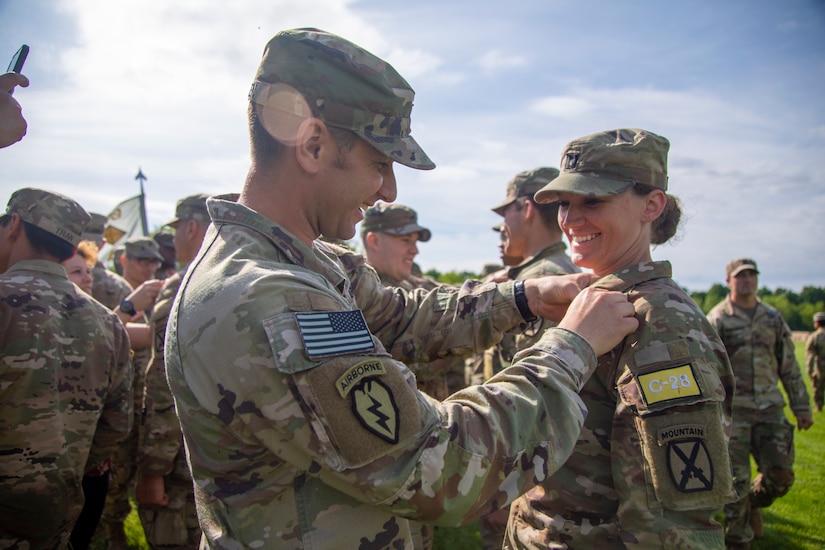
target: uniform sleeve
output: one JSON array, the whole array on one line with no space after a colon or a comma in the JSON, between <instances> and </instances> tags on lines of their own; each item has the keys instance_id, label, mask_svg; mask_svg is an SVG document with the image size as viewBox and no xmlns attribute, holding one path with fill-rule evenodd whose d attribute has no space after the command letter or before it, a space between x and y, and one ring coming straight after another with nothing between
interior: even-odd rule
<instances>
[{"instance_id":1,"label":"uniform sleeve","mask_svg":"<svg viewBox=\"0 0 825 550\"><path fill-rule=\"evenodd\" d=\"M169 313L176 293L165 288L154 308L151 320L153 339L153 347L151 359L146 374L143 401L143 417L139 432L138 460L137 464L139 471L151 475L165 476L171 473L175 465L175 459L182 446L182 435L179 422L175 410L174 400L167 381L164 354L165 335Z\"/></svg>"},{"instance_id":2,"label":"uniform sleeve","mask_svg":"<svg viewBox=\"0 0 825 550\"><path fill-rule=\"evenodd\" d=\"M309 453L298 460L322 465L317 475L323 482L356 499L399 515L444 525L458 525L477 518L509 502L562 466L574 447L586 412L577 394L583 382L595 367L595 358L588 344L572 333L557 328L544 336L539 346L522 352L515 364L485 384L460 391L440 403L415 390L415 381L407 367L389 358L350 355L328 360L313 369L295 372L295 361L277 365L284 375L288 370L300 411L308 411L303 419L312 430L293 434L294 442L289 453ZM276 353L286 343L276 341L283 330L270 331ZM284 447L277 446L271 450L284 457Z\"/></svg>"},{"instance_id":3,"label":"uniform sleeve","mask_svg":"<svg viewBox=\"0 0 825 550\"><path fill-rule=\"evenodd\" d=\"M660 335L648 334L642 342L627 342L618 361L617 401L614 414L611 447L613 479L619 501L618 522L629 546L655 548L688 541L696 547L711 547L720 543L721 531L713 516L726 503L734 499L727 443L730 435L734 380L724 347L698 311L693 314L692 329L680 330L663 317L668 313L647 311L642 322L648 332L666 331ZM673 334L689 334L690 338L674 339ZM698 323L704 324L704 330L696 330Z\"/></svg>"},{"instance_id":4,"label":"uniform sleeve","mask_svg":"<svg viewBox=\"0 0 825 550\"><path fill-rule=\"evenodd\" d=\"M348 267L353 291L371 331L395 358L407 362L425 362L451 355L464 355L483 350L499 341L503 333L518 326L527 326L514 303L512 282L498 284L469 280L460 287L440 286L432 290L420 289L409 291L394 287L390 288L381 284L375 271L354 255L343 264Z\"/></svg>"},{"instance_id":5,"label":"uniform sleeve","mask_svg":"<svg viewBox=\"0 0 825 550\"><path fill-rule=\"evenodd\" d=\"M811 414L810 400L805 381L795 355L795 349L790 328L782 318L777 339L776 359L779 366L779 376L788 397L790 407L796 417L802 414Z\"/></svg>"},{"instance_id":6,"label":"uniform sleeve","mask_svg":"<svg viewBox=\"0 0 825 550\"><path fill-rule=\"evenodd\" d=\"M121 323L112 313L109 318L113 335L111 346L107 356L111 358L112 364L108 393L92 444L87 462L87 469L98 466L112 455L121 441L126 438L132 428L133 416L133 404L132 385L134 373L131 358L131 352L128 335Z\"/></svg>"}]
</instances>

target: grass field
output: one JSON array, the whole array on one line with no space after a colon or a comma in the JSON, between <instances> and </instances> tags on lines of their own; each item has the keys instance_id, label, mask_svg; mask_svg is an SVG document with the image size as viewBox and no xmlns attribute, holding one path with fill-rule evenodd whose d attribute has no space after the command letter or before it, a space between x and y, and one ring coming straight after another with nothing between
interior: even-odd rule
<instances>
[{"instance_id":1,"label":"grass field","mask_svg":"<svg viewBox=\"0 0 825 550\"><path fill-rule=\"evenodd\" d=\"M795 433L796 460L795 464L796 482L789 494L775 502L770 508L763 510L765 537L753 542L752 550L825 550L825 413L814 413L815 425L809 430ZM481 548L477 525L469 525L461 528L436 529L434 550L477 550ZM131 549L148 549L137 514L134 510L127 521L127 535ZM804 369L804 344L796 343L797 358ZM105 541L96 538L92 546L93 550L105 550ZM789 413L789 420L795 425L794 417Z\"/></svg>"}]
</instances>

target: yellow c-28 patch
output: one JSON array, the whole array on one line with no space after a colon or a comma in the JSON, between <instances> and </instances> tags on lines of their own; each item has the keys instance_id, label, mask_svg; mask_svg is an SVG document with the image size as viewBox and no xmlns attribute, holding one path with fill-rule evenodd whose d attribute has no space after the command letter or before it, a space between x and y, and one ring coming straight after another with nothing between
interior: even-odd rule
<instances>
[{"instance_id":1,"label":"yellow c-28 patch","mask_svg":"<svg viewBox=\"0 0 825 550\"><path fill-rule=\"evenodd\" d=\"M637 376L641 391L646 403L650 405L661 402L702 395L702 391L698 384L691 364L687 363L680 366L670 367Z\"/></svg>"}]
</instances>

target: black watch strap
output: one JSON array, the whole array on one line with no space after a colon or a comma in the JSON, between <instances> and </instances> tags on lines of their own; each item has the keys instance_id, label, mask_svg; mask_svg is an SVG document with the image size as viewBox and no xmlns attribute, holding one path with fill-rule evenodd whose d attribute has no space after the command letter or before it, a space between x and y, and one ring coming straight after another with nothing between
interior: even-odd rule
<instances>
[{"instance_id":1,"label":"black watch strap","mask_svg":"<svg viewBox=\"0 0 825 550\"><path fill-rule=\"evenodd\" d=\"M530 310L524 288L524 280L517 280L514 284L514 298L518 309L525 321L532 322L536 320L537 316Z\"/></svg>"},{"instance_id":2,"label":"black watch strap","mask_svg":"<svg viewBox=\"0 0 825 550\"><path fill-rule=\"evenodd\" d=\"M120 302L120 310L125 313L133 317L137 312L133 303L129 300L125 299Z\"/></svg>"}]
</instances>

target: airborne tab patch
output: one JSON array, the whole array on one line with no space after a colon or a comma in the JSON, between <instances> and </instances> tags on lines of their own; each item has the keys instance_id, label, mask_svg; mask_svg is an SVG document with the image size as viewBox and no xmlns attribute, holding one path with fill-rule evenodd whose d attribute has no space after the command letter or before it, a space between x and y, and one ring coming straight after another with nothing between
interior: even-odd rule
<instances>
[{"instance_id":1,"label":"airborne tab patch","mask_svg":"<svg viewBox=\"0 0 825 550\"><path fill-rule=\"evenodd\" d=\"M696 380L691 364L689 363L680 366L667 368L637 376L641 391L646 403L650 405L660 402L695 396L701 396L702 392Z\"/></svg>"},{"instance_id":2,"label":"airborne tab patch","mask_svg":"<svg viewBox=\"0 0 825 550\"><path fill-rule=\"evenodd\" d=\"M371 334L367 327L361 311L356 309L351 311L342 311L304 312L295 314L297 324L304 342L306 354L311 359L354 353L371 352L375 349Z\"/></svg>"},{"instance_id":3,"label":"airborne tab patch","mask_svg":"<svg viewBox=\"0 0 825 550\"><path fill-rule=\"evenodd\" d=\"M378 360L368 360L359 363L351 367L342 375L336 381L336 387L341 397L346 397L353 388L355 383L366 377L386 374L386 370L382 362Z\"/></svg>"}]
</instances>

